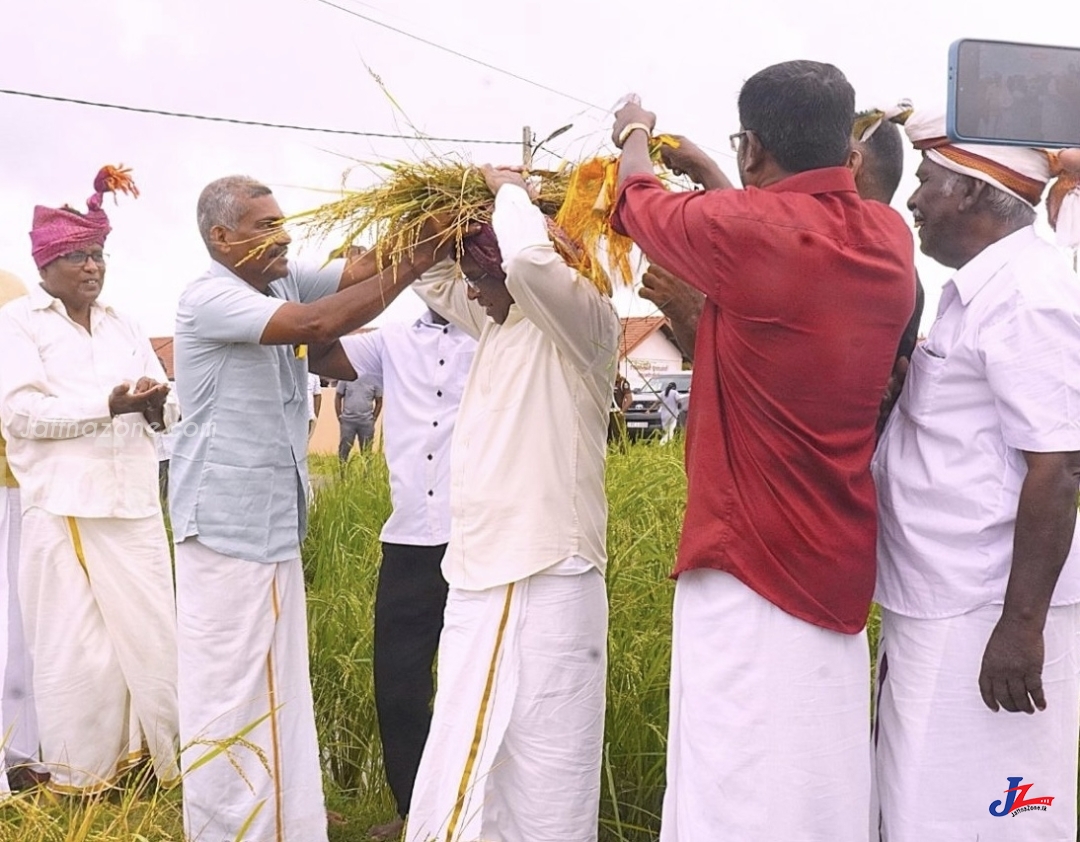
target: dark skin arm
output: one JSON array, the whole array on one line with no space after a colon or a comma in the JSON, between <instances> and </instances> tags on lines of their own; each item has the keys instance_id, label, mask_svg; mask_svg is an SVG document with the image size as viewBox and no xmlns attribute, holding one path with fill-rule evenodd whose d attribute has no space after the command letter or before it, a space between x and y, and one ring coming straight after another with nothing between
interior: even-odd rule
<instances>
[{"instance_id":1,"label":"dark skin arm","mask_svg":"<svg viewBox=\"0 0 1080 842\"><path fill-rule=\"evenodd\" d=\"M1080 484L1080 452L1050 453L1023 452L1028 471L1021 489L1014 536L1013 557L1002 613L985 649L979 679L979 687L984 703L992 710L1033 713L1047 708L1042 682L1044 655L1043 631L1053 591L1070 549L1077 518L1077 491Z\"/></svg>"},{"instance_id":2,"label":"dark skin arm","mask_svg":"<svg viewBox=\"0 0 1080 842\"><path fill-rule=\"evenodd\" d=\"M365 324L383 312L390 303L410 284L431 266L415 256L412 260L404 260L395 267L391 266L371 278L344 288L336 293L307 304L289 301L280 306L268 322L260 338L260 343L264 345L295 344L325 344ZM309 365L315 373L331 377L315 367L309 358Z\"/></svg>"},{"instance_id":3,"label":"dark skin arm","mask_svg":"<svg viewBox=\"0 0 1080 842\"><path fill-rule=\"evenodd\" d=\"M685 175L695 183L706 189L731 189L733 185L720 169L716 162L685 136L673 136L678 143L677 147L664 146L661 150L661 156L665 165L677 175Z\"/></svg>"},{"instance_id":4,"label":"dark skin arm","mask_svg":"<svg viewBox=\"0 0 1080 842\"><path fill-rule=\"evenodd\" d=\"M314 345L309 347L308 356L309 370L326 378L348 381L356 380L357 375L347 357L339 340L330 343L321 345ZM343 397L336 393L335 400L335 410L339 419L343 404Z\"/></svg>"},{"instance_id":5,"label":"dark skin arm","mask_svg":"<svg viewBox=\"0 0 1080 842\"><path fill-rule=\"evenodd\" d=\"M705 298L703 294L656 264L651 264L643 276L639 296L654 303L669 320L676 340L685 357L692 361L694 353L698 320L701 314Z\"/></svg>"},{"instance_id":6,"label":"dark skin arm","mask_svg":"<svg viewBox=\"0 0 1080 842\"><path fill-rule=\"evenodd\" d=\"M338 292L310 303L288 302L279 307L265 327L259 343L266 345L289 344L329 345L339 337L365 324L382 313L391 302L410 284L452 252L455 239L446 229L445 222L432 217L421 231L420 240L411 254L380 272L358 282L351 279L347 285L344 275ZM366 271L366 266L374 266L376 248L351 260L356 276ZM328 378L337 376L319 368L318 363L327 350L317 349L316 360L309 359L309 369Z\"/></svg>"}]
</instances>

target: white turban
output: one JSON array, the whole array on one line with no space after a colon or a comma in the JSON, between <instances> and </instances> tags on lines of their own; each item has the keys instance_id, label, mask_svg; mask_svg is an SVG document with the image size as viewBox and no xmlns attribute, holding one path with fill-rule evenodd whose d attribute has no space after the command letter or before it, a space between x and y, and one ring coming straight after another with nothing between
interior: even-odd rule
<instances>
[{"instance_id":1,"label":"white turban","mask_svg":"<svg viewBox=\"0 0 1080 842\"><path fill-rule=\"evenodd\" d=\"M1039 203L1046 185L1052 177L1060 175L1055 156L1042 149L1028 147L957 143L947 138L945 113L938 111L915 111L905 121L905 130L916 149L922 150L927 159L951 171L983 181L1033 207ZM1075 248L1080 245L1080 192L1073 186L1064 198L1051 207L1051 224L1055 226L1059 244Z\"/></svg>"}]
</instances>

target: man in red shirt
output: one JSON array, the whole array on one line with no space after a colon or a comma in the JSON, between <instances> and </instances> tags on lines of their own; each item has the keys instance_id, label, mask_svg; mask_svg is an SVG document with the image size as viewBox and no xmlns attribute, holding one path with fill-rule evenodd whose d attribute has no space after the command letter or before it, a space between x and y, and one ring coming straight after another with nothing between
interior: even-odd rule
<instances>
[{"instance_id":1,"label":"man in red shirt","mask_svg":"<svg viewBox=\"0 0 1080 842\"><path fill-rule=\"evenodd\" d=\"M912 235L900 216L885 205L859 199L848 162L854 116L854 92L841 72L830 65L797 60L769 67L748 79L739 96L741 130L732 136L744 189L735 189L717 169L704 192L670 193L653 174L647 143L656 118L633 101L617 113L613 136L622 148L614 223L658 263L706 295L698 333L687 443L688 502L676 569L668 770L661 842L737 839L743 842L852 842L866 839L870 798L869 661L865 630L875 577L876 505L870 466L880 399L916 298Z\"/></svg>"}]
</instances>

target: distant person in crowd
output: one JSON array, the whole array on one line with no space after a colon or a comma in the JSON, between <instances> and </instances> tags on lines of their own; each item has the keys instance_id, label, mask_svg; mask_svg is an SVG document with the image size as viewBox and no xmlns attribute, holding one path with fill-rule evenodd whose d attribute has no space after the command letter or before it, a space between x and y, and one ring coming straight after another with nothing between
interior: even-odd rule
<instances>
[{"instance_id":1,"label":"distant person in crowd","mask_svg":"<svg viewBox=\"0 0 1080 842\"><path fill-rule=\"evenodd\" d=\"M179 301L175 339L177 386L186 434L176 438L170 469L170 501L176 553L180 717L184 772L183 805L185 832L192 839L244 839L284 842L326 842L327 822L309 676L305 597L299 549L306 530L308 412L306 396L309 368L319 374L319 359L308 343L328 343L378 315L414 278L441 258L431 238L398 266L378 273L374 255L309 269L290 263L282 212L268 187L243 175L214 180L201 193L197 208L198 229L211 258L210 271L186 287ZM221 741L238 740L221 753Z\"/></svg>"},{"instance_id":2,"label":"distant person in crowd","mask_svg":"<svg viewBox=\"0 0 1080 842\"><path fill-rule=\"evenodd\" d=\"M492 224L465 241L460 280L450 263L426 274L415 287L430 307L479 341L454 430L451 460L449 541L442 565L449 591L438 655L437 687L432 724L414 786L405 838L410 842L492 839L538 842L589 842L597 838L605 699L607 610L605 586L607 507L603 482L608 418L619 343L619 320L607 294L567 263L550 240L547 223L517 172L484 166L483 174L495 198Z\"/></svg>"},{"instance_id":3,"label":"distant person in crowd","mask_svg":"<svg viewBox=\"0 0 1080 842\"><path fill-rule=\"evenodd\" d=\"M361 450L369 446L374 436L375 423L382 406L382 388L376 379L365 372L360 372L355 380L339 380L335 393L335 411L338 417L340 434L338 454L341 462L346 463L355 441Z\"/></svg>"},{"instance_id":4,"label":"distant person in crowd","mask_svg":"<svg viewBox=\"0 0 1080 842\"><path fill-rule=\"evenodd\" d=\"M903 173L903 143L900 126L910 112L910 105L905 102L893 109L863 111L856 116L853 129L853 147L849 163L854 175L856 190L863 199L891 204ZM688 359L693 360L698 324L705 298L703 294L658 265L650 264L643 276L640 296L654 303L668 318L680 348ZM667 165L706 186L711 174L718 168L711 160L708 166L699 165L708 157L686 138L680 138L680 147L665 147L662 154ZM924 303L924 289L916 280L916 307L897 348L897 361L909 359L917 341Z\"/></svg>"},{"instance_id":5,"label":"distant person in crowd","mask_svg":"<svg viewBox=\"0 0 1080 842\"><path fill-rule=\"evenodd\" d=\"M11 790L21 791L46 782L49 775L40 762L40 744L32 687L32 663L26 642L19 598L19 552L22 516L18 484L7 461L5 440L0 434L0 701L0 745L0 795L9 784ZM26 288L16 276L0 270L0 306L27 294Z\"/></svg>"},{"instance_id":6,"label":"distant person in crowd","mask_svg":"<svg viewBox=\"0 0 1080 842\"><path fill-rule=\"evenodd\" d=\"M627 435L625 415L633 401L633 391L628 379L621 374L617 374L615 378L609 423L608 436L608 441L624 441Z\"/></svg>"},{"instance_id":7,"label":"distant person in crowd","mask_svg":"<svg viewBox=\"0 0 1080 842\"><path fill-rule=\"evenodd\" d=\"M307 402L309 419L308 430L309 439L313 435L319 414L321 409L322 397L322 388L320 376L309 372L307 380Z\"/></svg>"},{"instance_id":8,"label":"distant person in crowd","mask_svg":"<svg viewBox=\"0 0 1080 842\"><path fill-rule=\"evenodd\" d=\"M675 382L669 382L665 387L659 401L660 405L661 426L663 431L660 443L665 445L673 436L678 420L680 409L680 403L678 390Z\"/></svg>"},{"instance_id":9,"label":"distant person in crowd","mask_svg":"<svg viewBox=\"0 0 1080 842\"><path fill-rule=\"evenodd\" d=\"M137 192L125 171L107 167L98 174L86 212L35 206L30 239L42 283L0 310L4 352L0 357L0 414L11 469L19 484L23 513L19 592L33 668L33 685L43 762L51 775L48 787L63 794L94 794L114 784L121 773L142 757L144 737L158 780L166 785L178 781L175 617L171 562L159 497L154 436L164 428L164 406L169 387L147 337L134 322L100 300L107 262L103 249L111 225L101 206L104 192ZM143 734L132 745L129 712Z\"/></svg>"},{"instance_id":10,"label":"distant person in crowd","mask_svg":"<svg viewBox=\"0 0 1080 842\"><path fill-rule=\"evenodd\" d=\"M953 143L946 138L944 114L916 112L905 125L909 138L922 153L917 189L908 200L923 252L955 272L943 288L935 324L913 354L902 394L881 439L874 465L880 512L876 600L882 605L876 752L881 838L893 842L953 839L1075 841L1080 681L1080 537L1076 529L1080 458L1080 285L1060 251L1037 236L1034 211L1051 173L1043 150ZM1004 817L1025 805L1049 805L1053 807L1013 824Z\"/></svg>"},{"instance_id":11,"label":"distant person in crowd","mask_svg":"<svg viewBox=\"0 0 1080 842\"><path fill-rule=\"evenodd\" d=\"M365 379L383 395L383 447L390 475L392 513L381 531L382 557L375 600L374 673L375 695L386 776L397 806L397 819L371 829L372 840L399 840L409 810L414 781L430 725L434 687L432 670L441 632L448 587L440 568L450 536L450 446L456 418L476 346L475 338L430 309L412 323L392 323L374 331L342 337L335 377Z\"/></svg>"},{"instance_id":12,"label":"distant person in crowd","mask_svg":"<svg viewBox=\"0 0 1080 842\"><path fill-rule=\"evenodd\" d=\"M748 78L739 95L740 129L731 136L744 189L736 189L707 157L694 162L711 190L668 192L654 174L647 144L656 118L633 99L616 114L613 137L622 149L613 224L634 239L650 259L705 294L698 332L686 454L688 497L676 568L668 763L661 835L662 842L816 840L863 842L870 808L869 667L865 627L873 591L876 503L870 470L879 406L915 296L912 236L901 216L885 205L860 199L849 163L855 114L853 89L836 67L806 60L770 66Z\"/></svg>"}]
</instances>

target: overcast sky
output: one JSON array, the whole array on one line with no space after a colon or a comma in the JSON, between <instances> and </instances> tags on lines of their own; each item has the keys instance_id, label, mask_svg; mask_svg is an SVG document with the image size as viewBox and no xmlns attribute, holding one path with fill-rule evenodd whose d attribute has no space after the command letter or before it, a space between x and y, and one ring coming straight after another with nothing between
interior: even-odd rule
<instances>
[{"instance_id":1,"label":"overcast sky","mask_svg":"<svg viewBox=\"0 0 1080 842\"><path fill-rule=\"evenodd\" d=\"M727 150L727 136L739 127L734 102L742 80L768 64L800 57L838 64L854 85L860 107L887 105L907 96L918 106L944 105L948 44L960 37L979 37L1056 44L1080 33L1080 4L1066 1L1035 5L1027 15L1019 5L970 0L940 0L931 7L896 2L855 4L839 0L714 3L470 0L331 0L344 11L317 0L8 0L0 37L0 88L239 119L372 132L518 141L526 123L541 136L569 122L575 127L550 145L555 152L577 158L606 146L613 104L629 90L659 115L658 130L686 134L714 151ZM286 214L310 207L338 188L351 163L458 150L474 162L519 163L518 145L436 144L298 132L146 115L0 95L0 267L35 281L27 234L34 204L83 206L100 165L121 162L132 167L143 196L106 205L115 230L109 240L108 300L138 318L151 335L172 334L175 304L184 285L203 271L208 263L193 220L196 197L205 183L224 174L247 173L271 184ZM560 92L552 93L363 20L349 11L411 33ZM928 293L927 326L947 271L920 257ZM918 159L912 154L895 205L904 213ZM409 318L420 310L417 299L406 294L386 318ZM619 307L637 316L651 312L650 304L622 295ZM360 186L368 176L361 168L348 182ZM734 161L727 155L717 157L733 177ZM305 250L319 260L327 245ZM385 91L370 76L365 64L382 80Z\"/></svg>"}]
</instances>

